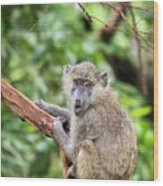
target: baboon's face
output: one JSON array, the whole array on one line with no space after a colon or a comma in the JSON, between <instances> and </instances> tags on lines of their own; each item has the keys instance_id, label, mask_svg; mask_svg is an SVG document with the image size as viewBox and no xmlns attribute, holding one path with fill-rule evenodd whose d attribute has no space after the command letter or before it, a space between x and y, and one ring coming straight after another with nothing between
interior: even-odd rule
<instances>
[{"instance_id":1,"label":"baboon's face","mask_svg":"<svg viewBox=\"0 0 163 186\"><path fill-rule=\"evenodd\" d=\"M66 94L69 100L70 98L71 105L75 115L77 116L81 116L91 107L95 104L96 104L99 99L102 95L103 89L106 87L107 83L107 73L100 73L92 63L86 62L84 62L73 66L69 65L64 68L64 90L65 96Z\"/></svg>"},{"instance_id":2,"label":"baboon's face","mask_svg":"<svg viewBox=\"0 0 163 186\"><path fill-rule=\"evenodd\" d=\"M74 79L73 82L71 92L72 100L72 104L75 115L78 116L82 115L88 108L90 104L91 97L94 85L91 81L84 79L86 80L82 79Z\"/></svg>"}]
</instances>

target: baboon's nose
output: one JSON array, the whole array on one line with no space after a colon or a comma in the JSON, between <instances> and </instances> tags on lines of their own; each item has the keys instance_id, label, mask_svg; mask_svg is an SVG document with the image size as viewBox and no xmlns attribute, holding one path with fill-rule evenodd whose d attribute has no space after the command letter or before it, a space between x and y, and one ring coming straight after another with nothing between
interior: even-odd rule
<instances>
[{"instance_id":1,"label":"baboon's nose","mask_svg":"<svg viewBox=\"0 0 163 186\"><path fill-rule=\"evenodd\" d=\"M81 100L80 99L76 99L76 105L80 105L81 104Z\"/></svg>"}]
</instances>

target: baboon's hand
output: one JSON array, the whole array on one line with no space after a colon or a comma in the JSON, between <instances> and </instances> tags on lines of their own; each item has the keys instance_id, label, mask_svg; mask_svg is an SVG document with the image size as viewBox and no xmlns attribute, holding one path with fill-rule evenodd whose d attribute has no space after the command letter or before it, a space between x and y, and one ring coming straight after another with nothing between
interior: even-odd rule
<instances>
[{"instance_id":1,"label":"baboon's hand","mask_svg":"<svg viewBox=\"0 0 163 186\"><path fill-rule=\"evenodd\" d=\"M40 99L38 100L34 100L34 102L39 108L44 109L44 101Z\"/></svg>"},{"instance_id":2,"label":"baboon's hand","mask_svg":"<svg viewBox=\"0 0 163 186\"><path fill-rule=\"evenodd\" d=\"M57 132L63 129L63 123L61 119L59 118L61 117L56 117L55 121L53 123L53 134L56 135L56 133L59 133Z\"/></svg>"}]
</instances>

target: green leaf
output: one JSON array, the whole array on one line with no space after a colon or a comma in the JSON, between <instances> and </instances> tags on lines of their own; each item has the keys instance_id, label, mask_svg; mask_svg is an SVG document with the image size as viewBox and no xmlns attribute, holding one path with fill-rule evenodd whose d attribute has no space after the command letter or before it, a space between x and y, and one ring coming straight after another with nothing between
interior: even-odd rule
<instances>
[{"instance_id":1,"label":"green leaf","mask_svg":"<svg viewBox=\"0 0 163 186\"><path fill-rule=\"evenodd\" d=\"M141 108L135 109L130 113L132 117L141 117L146 116L151 113L152 110L150 106L146 106Z\"/></svg>"}]
</instances>

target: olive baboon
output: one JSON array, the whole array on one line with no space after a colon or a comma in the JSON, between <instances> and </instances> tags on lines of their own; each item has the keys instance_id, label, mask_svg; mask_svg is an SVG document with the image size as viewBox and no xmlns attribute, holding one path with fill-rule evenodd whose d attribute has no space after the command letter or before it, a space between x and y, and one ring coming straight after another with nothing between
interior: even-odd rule
<instances>
[{"instance_id":1,"label":"olive baboon","mask_svg":"<svg viewBox=\"0 0 163 186\"><path fill-rule=\"evenodd\" d=\"M137 149L136 140L136 136L131 121L126 113L113 94L111 88L107 87L107 73L100 73L92 63L84 62L80 64L72 66L67 66L64 71L63 84L64 92L71 103L71 108L70 110L54 105L46 103L43 101L35 101L38 106L54 116L59 116L70 123L70 134L67 135L63 127L63 121L59 118L53 125L55 137L64 150L68 158L73 163L68 172L69 177L93 179L130 179L134 173L136 162Z\"/></svg>"}]
</instances>

